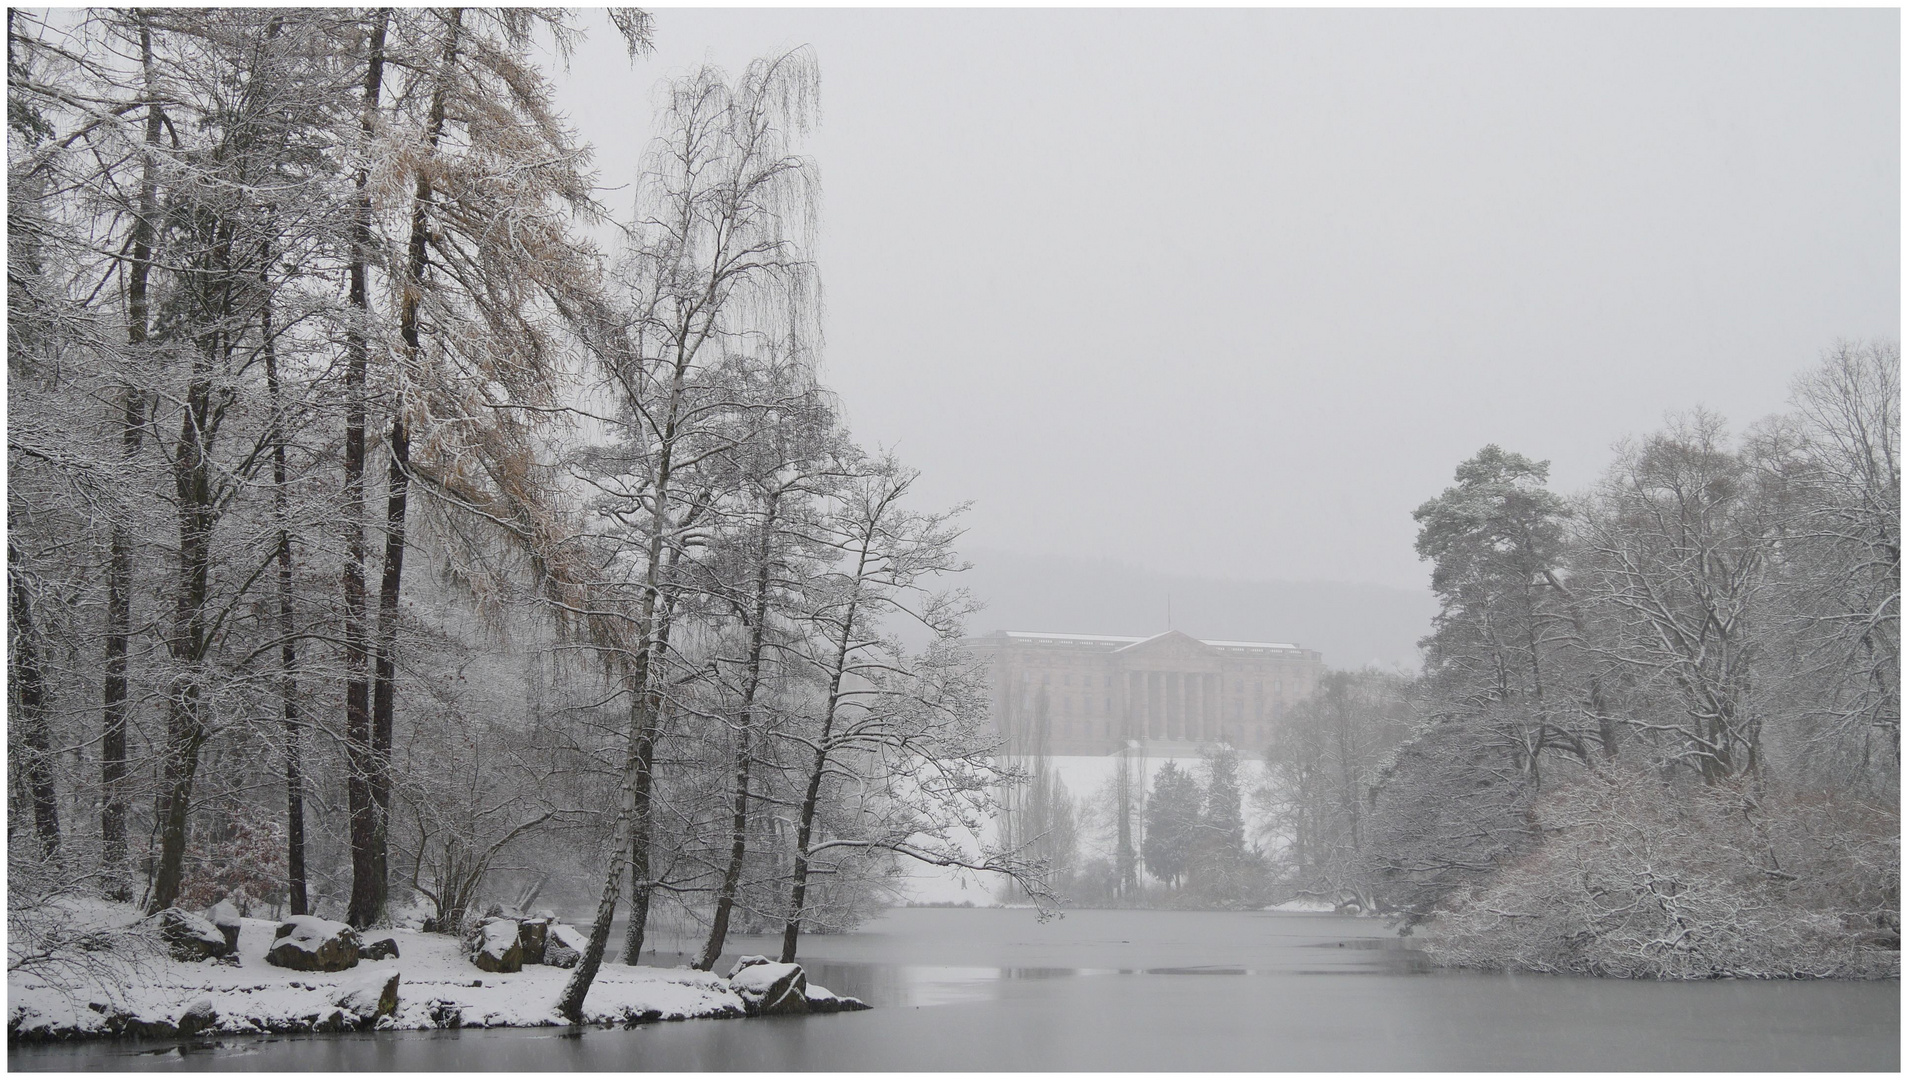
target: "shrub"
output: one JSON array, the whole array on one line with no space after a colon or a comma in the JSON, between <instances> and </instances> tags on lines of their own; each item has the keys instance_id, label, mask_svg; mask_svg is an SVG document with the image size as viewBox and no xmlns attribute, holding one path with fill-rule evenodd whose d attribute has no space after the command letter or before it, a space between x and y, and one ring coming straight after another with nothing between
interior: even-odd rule
<instances>
[{"instance_id":1,"label":"shrub","mask_svg":"<svg viewBox=\"0 0 1908 1080\"><path fill-rule=\"evenodd\" d=\"M1843 796L1782 789L1747 779L1713 787L1673 784L1646 772L1610 771L1546 794L1534 808L1544 843L1488 880L1447 897L1429 928L1427 950L1438 963L1628 977L1886 977L1899 975L1899 813L1893 807Z\"/></svg>"}]
</instances>

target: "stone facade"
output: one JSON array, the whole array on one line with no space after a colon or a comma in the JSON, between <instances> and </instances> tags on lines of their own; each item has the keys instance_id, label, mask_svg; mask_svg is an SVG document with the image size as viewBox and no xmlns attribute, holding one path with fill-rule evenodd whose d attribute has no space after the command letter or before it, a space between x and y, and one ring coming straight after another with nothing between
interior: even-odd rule
<instances>
[{"instance_id":1,"label":"stone facade","mask_svg":"<svg viewBox=\"0 0 1908 1080\"><path fill-rule=\"evenodd\" d=\"M992 676L992 716L1010 755L1106 755L1136 741L1151 754L1195 752L1200 745L1223 740L1251 755L1263 750L1273 725L1293 703L1309 694L1322 670L1320 654L1291 644L1200 640L1176 630L1145 638L1011 631L967 639L965 645L989 656Z\"/></svg>"}]
</instances>

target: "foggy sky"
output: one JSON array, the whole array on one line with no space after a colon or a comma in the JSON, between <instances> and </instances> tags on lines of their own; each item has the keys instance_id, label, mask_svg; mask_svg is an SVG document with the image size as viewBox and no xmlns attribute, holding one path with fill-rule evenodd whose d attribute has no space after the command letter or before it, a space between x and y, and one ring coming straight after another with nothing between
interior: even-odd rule
<instances>
[{"instance_id":1,"label":"foggy sky","mask_svg":"<svg viewBox=\"0 0 1908 1080\"><path fill-rule=\"evenodd\" d=\"M651 131L654 82L708 59L737 72L750 57L808 43L822 68L823 125L805 144L819 164L824 196L819 264L827 298L825 378L843 398L853 429L920 468L926 504L973 500L970 541L987 547L1118 560L1159 572L1424 586L1409 511L1447 486L1456 463L1490 441L1553 463L1553 488L1579 490L1608 464L1613 441L1657 428L1666 410L1705 405L1742 426L1783 406L1789 381L1837 337L1899 336L1899 17L1896 11L900 11L666 9L656 13L657 52L631 65L600 13L584 14L593 38L574 56L559 102L597 151L605 202L627 216L638 154Z\"/></svg>"}]
</instances>

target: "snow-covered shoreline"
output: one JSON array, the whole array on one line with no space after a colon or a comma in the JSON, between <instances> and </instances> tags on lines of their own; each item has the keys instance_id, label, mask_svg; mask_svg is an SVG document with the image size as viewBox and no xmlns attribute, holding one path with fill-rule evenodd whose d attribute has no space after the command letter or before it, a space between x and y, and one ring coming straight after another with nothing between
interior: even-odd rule
<instances>
[{"instance_id":1,"label":"snow-covered shoreline","mask_svg":"<svg viewBox=\"0 0 1908 1080\"><path fill-rule=\"evenodd\" d=\"M334 973L296 971L272 965L264 959L278 924L272 920L244 919L235 964L179 961L160 955L139 960L69 968L61 974L8 973L8 1041L361 1030L416 1030L462 1027L528 1027L565 1025L554 1008L570 970L530 964L517 973L490 973L476 969L453 937L400 929L377 933L397 940L398 958L361 961L351 970ZM749 1014L742 995L718 974L682 968L633 967L605 962L584 1004L585 1024L622 1025L701 1018L740 1018ZM865 1004L810 984L806 994L813 1013L865 1008ZM398 977L396 1010L372 1017L366 1011L395 972Z\"/></svg>"}]
</instances>

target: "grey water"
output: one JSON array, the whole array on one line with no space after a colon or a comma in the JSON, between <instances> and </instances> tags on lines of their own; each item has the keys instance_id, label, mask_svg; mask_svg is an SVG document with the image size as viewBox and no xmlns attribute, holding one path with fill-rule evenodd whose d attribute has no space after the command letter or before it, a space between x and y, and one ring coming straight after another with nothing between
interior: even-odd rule
<instances>
[{"instance_id":1,"label":"grey water","mask_svg":"<svg viewBox=\"0 0 1908 1080\"><path fill-rule=\"evenodd\" d=\"M1263 912L1075 911L1043 924L1025 909L914 908L891 911L853 934L805 937L801 957L813 981L870 1002L872 1011L821 1016L653 1024L626 1030L505 1029L74 1044L9 1048L9 1067L24 1070L218 1069L372 1071L476 1070L1019 1071L1098 1070L1900 1070L1899 982L1716 981L1664 983L1434 970L1380 922L1329 915ZM771 938L734 939L731 955L776 951ZM656 962L673 962L668 944Z\"/></svg>"}]
</instances>

